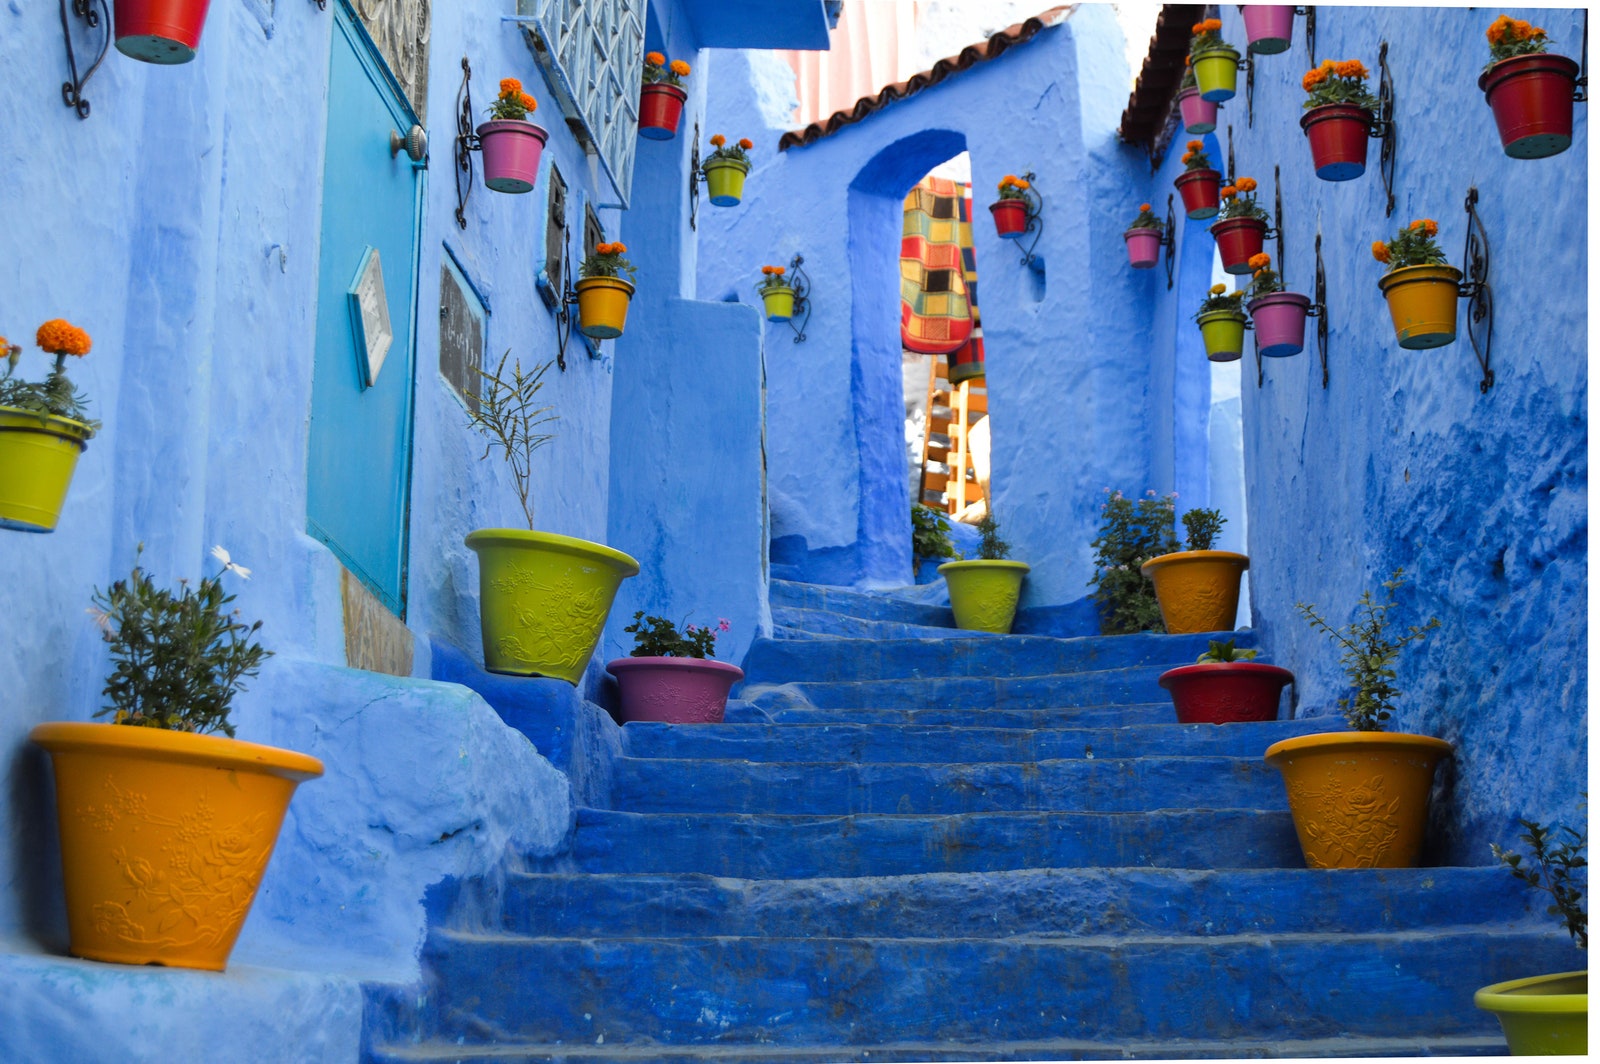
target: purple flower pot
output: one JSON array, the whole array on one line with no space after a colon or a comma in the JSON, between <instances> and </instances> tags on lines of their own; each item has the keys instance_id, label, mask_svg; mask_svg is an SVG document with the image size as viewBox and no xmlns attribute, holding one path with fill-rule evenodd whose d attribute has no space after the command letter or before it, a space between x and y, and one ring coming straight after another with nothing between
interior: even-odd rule
<instances>
[{"instance_id":1,"label":"purple flower pot","mask_svg":"<svg viewBox=\"0 0 1600 1064\"><path fill-rule=\"evenodd\" d=\"M610 661L606 668L617 680L620 689L622 722L654 722L680 724L722 722L730 687L744 676L742 670L730 664L710 659L667 657L628 657Z\"/></svg>"},{"instance_id":2,"label":"purple flower pot","mask_svg":"<svg viewBox=\"0 0 1600 1064\"><path fill-rule=\"evenodd\" d=\"M1304 347L1305 326L1310 300L1307 296L1291 292L1276 292L1260 297L1248 305L1256 334L1257 351L1264 357L1286 357L1300 353Z\"/></svg>"},{"instance_id":3,"label":"purple flower pot","mask_svg":"<svg viewBox=\"0 0 1600 1064\"><path fill-rule=\"evenodd\" d=\"M1180 92L1178 98L1183 125L1187 133L1199 135L1212 132L1216 129L1218 104L1201 98L1197 88L1191 87Z\"/></svg>"},{"instance_id":4,"label":"purple flower pot","mask_svg":"<svg viewBox=\"0 0 1600 1064\"><path fill-rule=\"evenodd\" d=\"M540 159L548 134L545 129L525 120L491 120L479 126L477 132L481 142L486 186L492 190L505 193L526 193L532 191L537 181Z\"/></svg>"},{"instance_id":5,"label":"purple flower pot","mask_svg":"<svg viewBox=\"0 0 1600 1064\"><path fill-rule=\"evenodd\" d=\"M1134 269L1149 269L1155 266L1159 258L1161 247L1161 229L1141 227L1127 229L1124 233L1130 264Z\"/></svg>"},{"instance_id":6,"label":"purple flower pot","mask_svg":"<svg viewBox=\"0 0 1600 1064\"><path fill-rule=\"evenodd\" d=\"M1246 31L1249 51L1258 54L1277 54L1286 51L1291 46L1295 11L1295 5L1262 5L1250 4L1243 7L1243 18Z\"/></svg>"}]
</instances>

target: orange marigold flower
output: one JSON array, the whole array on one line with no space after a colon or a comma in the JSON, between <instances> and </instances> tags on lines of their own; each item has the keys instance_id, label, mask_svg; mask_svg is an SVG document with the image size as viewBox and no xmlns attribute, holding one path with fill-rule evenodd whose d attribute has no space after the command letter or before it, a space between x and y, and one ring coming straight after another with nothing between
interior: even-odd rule
<instances>
[{"instance_id":1,"label":"orange marigold flower","mask_svg":"<svg viewBox=\"0 0 1600 1064\"><path fill-rule=\"evenodd\" d=\"M1269 266L1271 261L1270 255L1264 252L1261 252L1249 258L1248 263L1252 270L1259 271Z\"/></svg>"},{"instance_id":2,"label":"orange marigold flower","mask_svg":"<svg viewBox=\"0 0 1600 1064\"><path fill-rule=\"evenodd\" d=\"M722 147L726 142L726 137L720 134L715 134L710 139L710 143L715 147Z\"/></svg>"},{"instance_id":3,"label":"orange marigold flower","mask_svg":"<svg viewBox=\"0 0 1600 1064\"><path fill-rule=\"evenodd\" d=\"M754 146L753 141L748 138L741 138L738 143L739 147L746 150L751 150Z\"/></svg>"},{"instance_id":4,"label":"orange marigold flower","mask_svg":"<svg viewBox=\"0 0 1600 1064\"><path fill-rule=\"evenodd\" d=\"M1206 19L1202 24L1206 30L1212 32L1219 31L1222 27L1222 23L1220 19Z\"/></svg>"},{"instance_id":5,"label":"orange marigold flower","mask_svg":"<svg viewBox=\"0 0 1600 1064\"><path fill-rule=\"evenodd\" d=\"M1020 190L1026 190L1031 188L1031 183L1025 179L1019 179L1014 186Z\"/></svg>"},{"instance_id":6,"label":"orange marigold flower","mask_svg":"<svg viewBox=\"0 0 1600 1064\"><path fill-rule=\"evenodd\" d=\"M1192 25L1191 29L1192 35L1201 35L1205 30L1204 22L1198 22Z\"/></svg>"},{"instance_id":7,"label":"orange marigold flower","mask_svg":"<svg viewBox=\"0 0 1600 1064\"><path fill-rule=\"evenodd\" d=\"M1149 212L1152 208L1149 203L1140 204L1139 210L1142 212ZM0 342L0 347L4 347L3 342Z\"/></svg>"},{"instance_id":8,"label":"orange marigold flower","mask_svg":"<svg viewBox=\"0 0 1600 1064\"><path fill-rule=\"evenodd\" d=\"M538 105L537 100L525 92L520 94L520 103L525 110L531 112L536 110Z\"/></svg>"},{"instance_id":9,"label":"orange marigold flower","mask_svg":"<svg viewBox=\"0 0 1600 1064\"><path fill-rule=\"evenodd\" d=\"M1185 164L1188 164L1194 157L1193 152L1187 152L1181 157L1180 161Z\"/></svg>"},{"instance_id":10,"label":"orange marigold flower","mask_svg":"<svg viewBox=\"0 0 1600 1064\"><path fill-rule=\"evenodd\" d=\"M1318 70L1314 69L1309 71L1303 76L1302 83L1303 90L1309 93L1324 81L1326 77Z\"/></svg>"},{"instance_id":11,"label":"orange marigold flower","mask_svg":"<svg viewBox=\"0 0 1600 1064\"><path fill-rule=\"evenodd\" d=\"M1186 54L1184 58L1184 63L1185 67L1190 67L1192 64L1192 57Z\"/></svg>"},{"instance_id":12,"label":"orange marigold flower","mask_svg":"<svg viewBox=\"0 0 1600 1064\"><path fill-rule=\"evenodd\" d=\"M1258 186L1257 181L1250 177L1241 177L1235 183L1238 189L1243 192L1247 192L1254 191Z\"/></svg>"},{"instance_id":13,"label":"orange marigold flower","mask_svg":"<svg viewBox=\"0 0 1600 1064\"><path fill-rule=\"evenodd\" d=\"M1233 198L1237 195L1237 190L1234 186L1231 185L1220 188L1219 193L1220 197L1225 198Z\"/></svg>"},{"instance_id":14,"label":"orange marigold flower","mask_svg":"<svg viewBox=\"0 0 1600 1064\"><path fill-rule=\"evenodd\" d=\"M1200 151L1203 147L1203 142L1199 140L1191 140L1187 142L1187 148L1193 151Z\"/></svg>"},{"instance_id":15,"label":"orange marigold flower","mask_svg":"<svg viewBox=\"0 0 1600 1064\"><path fill-rule=\"evenodd\" d=\"M1431 238L1437 235L1438 231L1438 225L1436 221L1429 219L1424 219L1423 231L1426 236Z\"/></svg>"},{"instance_id":16,"label":"orange marigold flower","mask_svg":"<svg viewBox=\"0 0 1600 1064\"><path fill-rule=\"evenodd\" d=\"M87 332L62 319L51 319L40 326L36 334L36 345L48 353L62 355L85 356L91 348L91 339Z\"/></svg>"},{"instance_id":17,"label":"orange marigold flower","mask_svg":"<svg viewBox=\"0 0 1600 1064\"><path fill-rule=\"evenodd\" d=\"M653 51L646 54L645 61L648 65L659 67L665 65L666 61L665 57L662 53Z\"/></svg>"},{"instance_id":18,"label":"orange marigold flower","mask_svg":"<svg viewBox=\"0 0 1600 1064\"><path fill-rule=\"evenodd\" d=\"M670 66L671 71L675 74L681 77L688 76L691 71L690 65L686 61L680 60L674 60Z\"/></svg>"},{"instance_id":19,"label":"orange marigold flower","mask_svg":"<svg viewBox=\"0 0 1600 1064\"><path fill-rule=\"evenodd\" d=\"M773 272L774 276L783 276L786 272L786 268L782 266L773 266Z\"/></svg>"},{"instance_id":20,"label":"orange marigold flower","mask_svg":"<svg viewBox=\"0 0 1600 1064\"><path fill-rule=\"evenodd\" d=\"M503 97L510 97L521 93L523 86L519 79L513 78L505 78L500 80L500 95Z\"/></svg>"},{"instance_id":21,"label":"orange marigold flower","mask_svg":"<svg viewBox=\"0 0 1600 1064\"><path fill-rule=\"evenodd\" d=\"M1408 228L1414 231L1422 229L1424 225L1424 221L1420 219L1411 222Z\"/></svg>"},{"instance_id":22,"label":"orange marigold flower","mask_svg":"<svg viewBox=\"0 0 1600 1064\"><path fill-rule=\"evenodd\" d=\"M624 254L627 250L626 245L621 242L616 242L612 245L615 254Z\"/></svg>"},{"instance_id":23,"label":"orange marigold flower","mask_svg":"<svg viewBox=\"0 0 1600 1064\"><path fill-rule=\"evenodd\" d=\"M1371 247L1372 255L1378 262L1387 263L1390 261L1390 252L1387 244L1381 241L1374 241Z\"/></svg>"}]
</instances>

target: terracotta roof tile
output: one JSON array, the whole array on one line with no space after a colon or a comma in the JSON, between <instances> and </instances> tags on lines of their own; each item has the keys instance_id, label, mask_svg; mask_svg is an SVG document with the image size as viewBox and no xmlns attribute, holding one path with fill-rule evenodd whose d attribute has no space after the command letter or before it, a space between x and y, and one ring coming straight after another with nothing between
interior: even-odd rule
<instances>
[{"instance_id":1,"label":"terracotta roof tile","mask_svg":"<svg viewBox=\"0 0 1600 1064\"><path fill-rule=\"evenodd\" d=\"M1175 98L1182 79L1193 24L1206 17L1207 5L1169 5L1163 5L1138 78L1121 119L1119 135L1124 142L1143 145L1155 160L1161 155L1172 134Z\"/></svg>"}]
</instances>

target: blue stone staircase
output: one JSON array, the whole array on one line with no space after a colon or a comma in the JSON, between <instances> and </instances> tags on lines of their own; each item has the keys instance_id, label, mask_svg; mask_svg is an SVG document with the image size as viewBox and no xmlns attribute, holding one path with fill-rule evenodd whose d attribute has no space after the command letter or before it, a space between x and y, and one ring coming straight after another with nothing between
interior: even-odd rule
<instances>
[{"instance_id":1,"label":"blue stone staircase","mask_svg":"<svg viewBox=\"0 0 1600 1064\"><path fill-rule=\"evenodd\" d=\"M757 641L746 662L747 680L721 726L626 725L608 807L579 809L568 853L437 892L419 989L369 988L364 1055L369 1062L664 1061L915 1061L1503 1054L1496 1022L1470 1003L1475 988L1507 978L1576 967L1570 944L1500 867L1306 871L1277 776L1259 756L1277 738L1327 728L1327 719L1218 726L1177 725L1155 677L1203 651L1207 636L963 637L946 629L949 611L881 597L774 582L774 616L783 638Z\"/></svg>"}]
</instances>

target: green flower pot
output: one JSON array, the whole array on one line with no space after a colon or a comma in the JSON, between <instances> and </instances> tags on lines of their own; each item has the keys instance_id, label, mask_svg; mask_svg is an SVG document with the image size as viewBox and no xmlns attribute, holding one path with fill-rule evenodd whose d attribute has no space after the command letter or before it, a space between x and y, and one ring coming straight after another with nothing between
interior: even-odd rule
<instances>
[{"instance_id":1,"label":"green flower pot","mask_svg":"<svg viewBox=\"0 0 1600 1064\"><path fill-rule=\"evenodd\" d=\"M710 202L715 206L724 207L737 206L741 201L743 188L750 166L733 159L713 159L704 163L702 168L705 174Z\"/></svg>"},{"instance_id":2,"label":"green flower pot","mask_svg":"<svg viewBox=\"0 0 1600 1064\"><path fill-rule=\"evenodd\" d=\"M1246 319L1242 313L1224 310L1210 312L1200 315L1197 320L1202 336L1207 358L1217 362L1238 360L1242 354Z\"/></svg>"},{"instance_id":3,"label":"green flower pot","mask_svg":"<svg viewBox=\"0 0 1600 1064\"><path fill-rule=\"evenodd\" d=\"M1201 98L1209 102L1222 102L1233 98L1236 94L1238 67L1240 57L1238 52L1230 48L1206 51L1193 59L1192 66Z\"/></svg>"},{"instance_id":4,"label":"green flower pot","mask_svg":"<svg viewBox=\"0 0 1600 1064\"><path fill-rule=\"evenodd\" d=\"M0 406L0 528L41 533L54 531L78 460L93 433L87 425L68 419Z\"/></svg>"},{"instance_id":5,"label":"green flower pot","mask_svg":"<svg viewBox=\"0 0 1600 1064\"><path fill-rule=\"evenodd\" d=\"M640 565L632 557L604 545L566 536L515 529L483 529L470 533L464 542L479 555L481 620L485 665L489 671L514 675L555 677L578 684L599 640L621 580L638 574Z\"/></svg>"},{"instance_id":6,"label":"green flower pot","mask_svg":"<svg viewBox=\"0 0 1600 1064\"><path fill-rule=\"evenodd\" d=\"M1474 994L1474 1003L1480 1008L1496 1014L1512 1055L1587 1055L1587 972L1579 971L1511 980L1480 989Z\"/></svg>"},{"instance_id":7,"label":"green flower pot","mask_svg":"<svg viewBox=\"0 0 1600 1064\"><path fill-rule=\"evenodd\" d=\"M1024 577L1031 569L1026 563L1008 560L978 560L947 562L937 569L945 578L957 628L1004 634L1009 633L1014 620Z\"/></svg>"}]
</instances>

